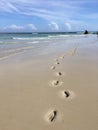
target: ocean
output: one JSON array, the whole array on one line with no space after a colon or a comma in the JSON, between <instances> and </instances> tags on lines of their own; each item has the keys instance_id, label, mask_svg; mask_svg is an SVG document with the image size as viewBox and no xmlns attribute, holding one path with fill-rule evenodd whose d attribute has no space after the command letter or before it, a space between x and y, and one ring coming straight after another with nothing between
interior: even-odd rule
<instances>
[{"instance_id":1,"label":"ocean","mask_svg":"<svg viewBox=\"0 0 98 130\"><path fill-rule=\"evenodd\" d=\"M38 32L40 33L0 33L0 43L3 42L7 42L5 41L10 42L14 42L16 40L21 40L19 41L26 40L33 40L38 38L39 39L50 37L64 36L65 35L67 36L70 35L80 34L76 32L50 32L52 33L48 32L44 33L42 32Z\"/></svg>"},{"instance_id":2,"label":"ocean","mask_svg":"<svg viewBox=\"0 0 98 130\"><path fill-rule=\"evenodd\" d=\"M51 46L50 44L54 44L63 42L69 39L72 41L74 41L70 39L74 39L78 37L78 38L82 36L81 33L75 32L54 32L50 33L50 32L45 33L42 32L38 33L0 33L0 59L2 59L11 55L22 53L22 52L30 50L34 52L36 50L37 50L39 47L41 52L42 49L40 48L46 48L44 47L48 48L46 50L47 52L49 48L49 44ZM53 49L52 47L51 50Z\"/></svg>"}]
</instances>

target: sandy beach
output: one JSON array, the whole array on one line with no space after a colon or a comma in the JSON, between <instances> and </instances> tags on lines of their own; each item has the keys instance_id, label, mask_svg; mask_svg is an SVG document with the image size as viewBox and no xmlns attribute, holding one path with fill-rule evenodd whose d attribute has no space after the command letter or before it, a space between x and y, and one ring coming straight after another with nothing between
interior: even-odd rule
<instances>
[{"instance_id":1,"label":"sandy beach","mask_svg":"<svg viewBox=\"0 0 98 130\"><path fill-rule=\"evenodd\" d=\"M94 35L88 35L86 38L83 34L79 36L70 36L66 38L66 36L55 37L53 38L51 37L47 39L38 41L38 45L35 50L31 42L26 46L20 48L5 50L0 54L0 130L98 130L98 38Z\"/></svg>"}]
</instances>

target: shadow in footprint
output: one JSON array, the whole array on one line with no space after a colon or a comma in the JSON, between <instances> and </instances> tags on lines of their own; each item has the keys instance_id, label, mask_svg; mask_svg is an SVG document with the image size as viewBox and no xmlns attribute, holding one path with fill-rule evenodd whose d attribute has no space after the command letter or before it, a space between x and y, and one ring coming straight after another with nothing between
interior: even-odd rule
<instances>
[{"instance_id":1,"label":"shadow in footprint","mask_svg":"<svg viewBox=\"0 0 98 130\"><path fill-rule=\"evenodd\" d=\"M63 91L64 94L67 99L70 95L71 94L67 91Z\"/></svg>"}]
</instances>

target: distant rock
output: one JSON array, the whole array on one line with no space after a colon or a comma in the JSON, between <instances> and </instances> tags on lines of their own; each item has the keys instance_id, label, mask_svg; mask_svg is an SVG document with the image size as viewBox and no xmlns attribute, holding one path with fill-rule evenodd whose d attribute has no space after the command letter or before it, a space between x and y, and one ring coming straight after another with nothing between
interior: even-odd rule
<instances>
[{"instance_id":1,"label":"distant rock","mask_svg":"<svg viewBox=\"0 0 98 130\"><path fill-rule=\"evenodd\" d=\"M89 31L85 30L84 34L88 34L88 32Z\"/></svg>"}]
</instances>

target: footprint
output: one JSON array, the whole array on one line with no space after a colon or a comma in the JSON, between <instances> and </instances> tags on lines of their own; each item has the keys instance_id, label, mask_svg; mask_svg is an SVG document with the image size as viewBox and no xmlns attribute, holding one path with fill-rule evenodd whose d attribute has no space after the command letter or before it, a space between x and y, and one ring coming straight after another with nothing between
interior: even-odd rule
<instances>
[{"instance_id":1,"label":"footprint","mask_svg":"<svg viewBox=\"0 0 98 130\"><path fill-rule=\"evenodd\" d=\"M69 55L74 56L76 54L77 48L78 47L74 47L73 49L68 52Z\"/></svg>"},{"instance_id":2,"label":"footprint","mask_svg":"<svg viewBox=\"0 0 98 130\"><path fill-rule=\"evenodd\" d=\"M61 91L58 93L58 95L59 97L63 99L65 99L65 98L69 100L73 99L76 95L75 94L73 91L65 90Z\"/></svg>"},{"instance_id":3,"label":"footprint","mask_svg":"<svg viewBox=\"0 0 98 130\"><path fill-rule=\"evenodd\" d=\"M59 57L62 59L64 59L64 56Z\"/></svg>"},{"instance_id":4,"label":"footprint","mask_svg":"<svg viewBox=\"0 0 98 130\"><path fill-rule=\"evenodd\" d=\"M56 58L55 61L58 62L58 58Z\"/></svg>"},{"instance_id":5,"label":"footprint","mask_svg":"<svg viewBox=\"0 0 98 130\"><path fill-rule=\"evenodd\" d=\"M64 83L58 80L54 80L52 81L51 82L52 86L53 86L57 87L62 85Z\"/></svg>"},{"instance_id":6,"label":"footprint","mask_svg":"<svg viewBox=\"0 0 98 130\"><path fill-rule=\"evenodd\" d=\"M45 117L44 115L44 119L47 123L51 124L59 122L62 122L64 118L63 119L63 114L61 112L54 108L52 108L50 109L44 113Z\"/></svg>"},{"instance_id":7,"label":"footprint","mask_svg":"<svg viewBox=\"0 0 98 130\"><path fill-rule=\"evenodd\" d=\"M62 76L62 73L61 72L57 72L56 75L58 76Z\"/></svg>"},{"instance_id":8,"label":"footprint","mask_svg":"<svg viewBox=\"0 0 98 130\"><path fill-rule=\"evenodd\" d=\"M54 63L57 64L61 64L58 62Z\"/></svg>"},{"instance_id":9,"label":"footprint","mask_svg":"<svg viewBox=\"0 0 98 130\"><path fill-rule=\"evenodd\" d=\"M57 116L57 112L58 114L57 110L52 110L48 112L47 117L46 117L48 122L52 123L56 118Z\"/></svg>"},{"instance_id":10,"label":"footprint","mask_svg":"<svg viewBox=\"0 0 98 130\"><path fill-rule=\"evenodd\" d=\"M59 80L55 80L51 83L56 86L59 84Z\"/></svg>"},{"instance_id":11,"label":"footprint","mask_svg":"<svg viewBox=\"0 0 98 130\"><path fill-rule=\"evenodd\" d=\"M72 55L73 57L76 53L77 48L75 47L72 51Z\"/></svg>"},{"instance_id":12,"label":"footprint","mask_svg":"<svg viewBox=\"0 0 98 130\"><path fill-rule=\"evenodd\" d=\"M53 71L56 67L55 66L51 66L51 68Z\"/></svg>"},{"instance_id":13,"label":"footprint","mask_svg":"<svg viewBox=\"0 0 98 130\"><path fill-rule=\"evenodd\" d=\"M59 59L64 59L65 55L63 55L59 57L61 58Z\"/></svg>"}]
</instances>

